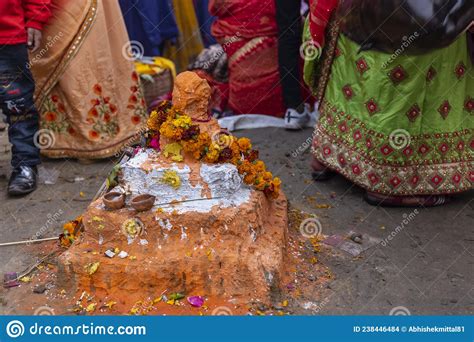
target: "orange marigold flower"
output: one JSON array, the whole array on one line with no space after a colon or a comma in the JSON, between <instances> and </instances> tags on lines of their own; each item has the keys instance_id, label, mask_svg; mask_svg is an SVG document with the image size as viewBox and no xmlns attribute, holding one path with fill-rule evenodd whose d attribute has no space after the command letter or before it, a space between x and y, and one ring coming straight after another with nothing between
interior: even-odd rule
<instances>
[{"instance_id":1,"label":"orange marigold flower","mask_svg":"<svg viewBox=\"0 0 474 342\"><path fill-rule=\"evenodd\" d=\"M161 134L165 137L174 141L176 141L180 140L184 131L182 128L175 127L170 121L171 120L168 120L162 124L159 130Z\"/></svg>"},{"instance_id":2,"label":"orange marigold flower","mask_svg":"<svg viewBox=\"0 0 474 342\"><path fill-rule=\"evenodd\" d=\"M193 152L193 156L196 160L200 160L202 156L202 151L200 150L196 150L198 151Z\"/></svg>"},{"instance_id":3,"label":"orange marigold flower","mask_svg":"<svg viewBox=\"0 0 474 342\"><path fill-rule=\"evenodd\" d=\"M252 168L252 165L247 161L243 161L243 162L237 165L238 170L240 174L244 174L250 172Z\"/></svg>"},{"instance_id":4,"label":"orange marigold flower","mask_svg":"<svg viewBox=\"0 0 474 342\"><path fill-rule=\"evenodd\" d=\"M255 162L254 167L257 172L262 172L266 171L266 167L264 162L260 160L259 160Z\"/></svg>"},{"instance_id":5,"label":"orange marigold flower","mask_svg":"<svg viewBox=\"0 0 474 342\"><path fill-rule=\"evenodd\" d=\"M256 179L256 175L251 173L250 173L244 176L244 182L249 185L253 184L254 183Z\"/></svg>"},{"instance_id":6,"label":"orange marigold flower","mask_svg":"<svg viewBox=\"0 0 474 342\"><path fill-rule=\"evenodd\" d=\"M248 138L242 137L244 138L239 138L237 142L239 146L241 151L243 152L247 152L248 150L252 148L252 146L250 141Z\"/></svg>"},{"instance_id":7,"label":"orange marigold flower","mask_svg":"<svg viewBox=\"0 0 474 342\"><path fill-rule=\"evenodd\" d=\"M73 234L75 229L76 225L73 220L72 222L67 222L65 225L64 223L63 230L66 232L70 234Z\"/></svg>"},{"instance_id":8,"label":"orange marigold flower","mask_svg":"<svg viewBox=\"0 0 474 342\"><path fill-rule=\"evenodd\" d=\"M159 119L159 115L157 111L152 111L147 121L147 127L151 130L155 131L159 131L161 126L158 120Z\"/></svg>"}]
</instances>

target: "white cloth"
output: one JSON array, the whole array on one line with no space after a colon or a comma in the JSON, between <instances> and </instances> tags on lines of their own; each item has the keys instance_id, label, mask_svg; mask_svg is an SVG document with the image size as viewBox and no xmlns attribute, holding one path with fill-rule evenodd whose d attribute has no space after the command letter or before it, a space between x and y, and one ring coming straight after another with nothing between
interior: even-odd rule
<instances>
[{"instance_id":1,"label":"white cloth","mask_svg":"<svg viewBox=\"0 0 474 342\"><path fill-rule=\"evenodd\" d=\"M230 131L234 131L246 129L266 128L271 127L281 128L285 128L285 120L282 118L278 118L266 115L254 114L244 114L242 115L237 115L225 117L218 120L220 126ZM311 113L311 119L306 127L314 127L319 117L319 114L316 109L315 111Z\"/></svg>"}]
</instances>

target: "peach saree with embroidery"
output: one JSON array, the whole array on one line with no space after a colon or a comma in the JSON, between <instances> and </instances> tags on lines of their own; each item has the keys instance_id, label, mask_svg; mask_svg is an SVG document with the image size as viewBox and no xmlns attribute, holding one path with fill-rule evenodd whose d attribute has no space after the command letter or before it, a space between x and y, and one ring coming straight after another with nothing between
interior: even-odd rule
<instances>
[{"instance_id":1,"label":"peach saree with embroidery","mask_svg":"<svg viewBox=\"0 0 474 342\"><path fill-rule=\"evenodd\" d=\"M145 103L139 87L139 79L134 69L133 62L125 52L128 45L128 37L119 6L116 1L80 0L53 0L53 17L43 32L43 46L30 56L31 68L36 81L35 101L40 113L40 123L41 129L38 142L42 145L42 152L45 156L54 158L65 157L94 159L112 156L128 145L137 140L139 132L146 119Z\"/></svg>"}]
</instances>

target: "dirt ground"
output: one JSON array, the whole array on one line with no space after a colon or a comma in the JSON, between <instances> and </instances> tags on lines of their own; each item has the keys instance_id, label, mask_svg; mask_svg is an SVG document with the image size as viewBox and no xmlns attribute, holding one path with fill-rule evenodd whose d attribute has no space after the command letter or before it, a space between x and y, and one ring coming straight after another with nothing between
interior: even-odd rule
<instances>
[{"instance_id":1,"label":"dirt ground","mask_svg":"<svg viewBox=\"0 0 474 342\"><path fill-rule=\"evenodd\" d=\"M274 173L283 179L283 188L293 207L319 216L324 235L343 234L353 230L382 240L394 236L386 245L380 244L369 249L356 258L332 248L325 248L318 256L319 263L330 269L332 280L325 287L322 299L315 286L314 298L306 296L292 306L291 312L297 314L346 315L350 314L385 315L398 308L414 315L474 315L474 200L473 191L457 196L453 202L441 208L417 210L385 208L369 206L362 199L363 191L340 176L323 183L312 182L309 166L309 146L311 131L289 132L279 129L259 129L250 131L241 131L236 134L248 136L260 151L260 156ZM43 160L42 179L49 178L55 185L41 184L36 192L24 198L12 199L7 197L6 190L9 170L4 133L0 132L0 243L29 239L33 236L50 237L60 235L62 224L81 214L98 190L116 159L105 160L88 165L81 164L74 160ZM23 270L36 261L35 247L29 246L0 247L0 274ZM18 288L0 291L0 314L14 293ZM396 229L408 215L412 220L402 229ZM314 280L311 272L299 275L309 279L309 285Z\"/></svg>"}]
</instances>

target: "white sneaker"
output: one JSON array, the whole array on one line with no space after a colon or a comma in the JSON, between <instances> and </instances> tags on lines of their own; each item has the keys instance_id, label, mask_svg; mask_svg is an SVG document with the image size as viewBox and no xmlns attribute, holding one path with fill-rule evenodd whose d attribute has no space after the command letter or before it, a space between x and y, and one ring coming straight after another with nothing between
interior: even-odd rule
<instances>
[{"instance_id":1,"label":"white sneaker","mask_svg":"<svg viewBox=\"0 0 474 342\"><path fill-rule=\"evenodd\" d=\"M288 108L285 114L285 128L289 130L300 130L306 127L310 121L311 117L309 104L305 103L304 108L304 112L300 113L294 109Z\"/></svg>"}]
</instances>

